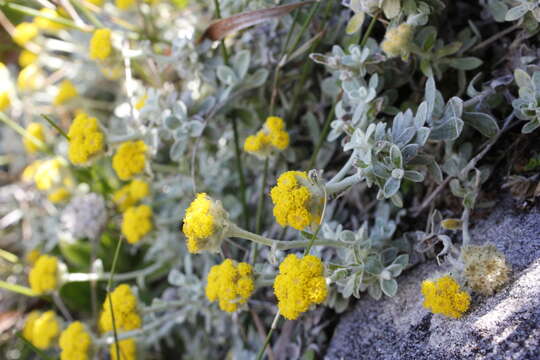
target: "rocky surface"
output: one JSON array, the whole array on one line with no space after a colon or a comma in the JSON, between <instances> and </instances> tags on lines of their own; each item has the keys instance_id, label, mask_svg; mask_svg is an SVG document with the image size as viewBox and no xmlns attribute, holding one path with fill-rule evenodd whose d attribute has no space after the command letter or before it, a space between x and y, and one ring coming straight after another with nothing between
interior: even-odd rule
<instances>
[{"instance_id":1,"label":"rocky surface","mask_svg":"<svg viewBox=\"0 0 540 360\"><path fill-rule=\"evenodd\" d=\"M423 308L420 287L421 281L439 271L445 271L432 262L419 265L400 278L400 288L396 297L376 301L364 295L341 319L335 331L326 355L326 360L343 359L412 359L416 360L431 359L540 359L540 211L538 207L524 211L518 210L511 199L506 199L498 204L487 218L478 221L472 232L475 243L492 242L505 255L512 268L511 281L492 297L473 296L471 309L462 319L454 320L431 314Z\"/></svg>"}]
</instances>

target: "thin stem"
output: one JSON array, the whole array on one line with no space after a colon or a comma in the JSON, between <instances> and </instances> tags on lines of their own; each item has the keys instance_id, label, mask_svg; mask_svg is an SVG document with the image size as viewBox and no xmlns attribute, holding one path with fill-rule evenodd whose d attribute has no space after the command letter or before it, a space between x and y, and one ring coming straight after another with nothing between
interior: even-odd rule
<instances>
[{"instance_id":1,"label":"thin stem","mask_svg":"<svg viewBox=\"0 0 540 360\"><path fill-rule=\"evenodd\" d=\"M466 246L470 243L471 237L469 231L470 210L469 208L465 208L462 214L462 219L461 217L462 225L462 246Z\"/></svg>"},{"instance_id":2,"label":"thin stem","mask_svg":"<svg viewBox=\"0 0 540 360\"><path fill-rule=\"evenodd\" d=\"M522 23L520 20L519 22L508 28L504 30L499 32L487 39L478 44L469 51L473 52L487 46L488 45L520 27L521 27Z\"/></svg>"},{"instance_id":3,"label":"thin stem","mask_svg":"<svg viewBox=\"0 0 540 360\"><path fill-rule=\"evenodd\" d=\"M79 1L80 0L71 0L74 4L77 9L83 13L94 26L98 28L102 28L104 27L103 23L100 22L98 18L91 13L86 6L82 5Z\"/></svg>"},{"instance_id":4,"label":"thin stem","mask_svg":"<svg viewBox=\"0 0 540 360\"><path fill-rule=\"evenodd\" d=\"M364 47L366 44L372 31L374 26L378 19L379 15L380 14L375 14L377 15L373 16L363 37L360 44L361 47Z\"/></svg>"},{"instance_id":5,"label":"thin stem","mask_svg":"<svg viewBox=\"0 0 540 360\"><path fill-rule=\"evenodd\" d=\"M18 124L9 118L2 112L0 112L0 120L10 127L15 131L25 138L31 141L35 145L39 148L50 153L50 149L42 141L31 134L23 128Z\"/></svg>"},{"instance_id":6,"label":"thin stem","mask_svg":"<svg viewBox=\"0 0 540 360\"><path fill-rule=\"evenodd\" d=\"M0 1L0 6L3 6L16 12L21 13L26 15L35 16L47 19L53 22L83 31L88 31L88 29L84 27L80 26L76 24L72 21L62 17L46 14L43 13L35 9L15 3L11 2Z\"/></svg>"},{"instance_id":7,"label":"thin stem","mask_svg":"<svg viewBox=\"0 0 540 360\"><path fill-rule=\"evenodd\" d=\"M248 225L248 210L246 196L246 186L243 168L241 157L241 152L239 142L239 136L237 126L237 121L236 117L233 117L232 120L233 129L235 146L235 161L240 183L240 195L243 211L243 215L244 221L246 228Z\"/></svg>"},{"instance_id":8,"label":"thin stem","mask_svg":"<svg viewBox=\"0 0 540 360\"><path fill-rule=\"evenodd\" d=\"M65 133L65 131L58 126L50 116L43 114L40 115L54 128L68 141L70 140L69 136Z\"/></svg>"},{"instance_id":9,"label":"thin stem","mask_svg":"<svg viewBox=\"0 0 540 360\"><path fill-rule=\"evenodd\" d=\"M114 312L112 300L112 296L110 295L112 288L113 279L120 251L122 243L122 238L119 238L117 244L115 251L111 268L111 271L107 286L107 291L108 295L107 296L110 310L113 329L114 339L116 358L120 360L120 353L118 335L116 327L115 317Z\"/></svg>"},{"instance_id":10,"label":"thin stem","mask_svg":"<svg viewBox=\"0 0 540 360\"><path fill-rule=\"evenodd\" d=\"M336 183L343 179L344 175L345 176L352 166L355 160L356 153L356 149L351 155L347 162L344 165L333 178L329 181L328 180L327 186L331 184Z\"/></svg>"},{"instance_id":11,"label":"thin stem","mask_svg":"<svg viewBox=\"0 0 540 360\"><path fill-rule=\"evenodd\" d=\"M273 321L270 329L267 335L264 343L257 356L257 360L262 360L264 353L270 342L273 331L277 328L278 322L280 318L280 311L278 310Z\"/></svg>"},{"instance_id":12,"label":"thin stem","mask_svg":"<svg viewBox=\"0 0 540 360\"><path fill-rule=\"evenodd\" d=\"M53 296L53 300L56 305L64 317L69 321L73 321L73 319L65 304L64 303L59 294L58 291L54 291L52 295Z\"/></svg>"},{"instance_id":13,"label":"thin stem","mask_svg":"<svg viewBox=\"0 0 540 360\"><path fill-rule=\"evenodd\" d=\"M40 359L47 360L53 360L53 358L49 357L46 353L39 349L35 346L29 341L21 335L21 331L17 332L16 331L16 336L28 347L34 352L37 354Z\"/></svg>"},{"instance_id":14,"label":"thin stem","mask_svg":"<svg viewBox=\"0 0 540 360\"><path fill-rule=\"evenodd\" d=\"M298 248L307 248L311 242L306 240L287 241L283 241L267 238L240 228L233 224L227 233L231 237L236 237L245 239L280 250L286 250ZM318 239L312 242L312 246L320 246L343 247L349 247L349 244L340 241L324 239Z\"/></svg>"},{"instance_id":15,"label":"thin stem","mask_svg":"<svg viewBox=\"0 0 540 360\"><path fill-rule=\"evenodd\" d=\"M323 126L323 129L321 133L318 141L316 145L313 153L311 157L309 165L309 169L313 169L316 165L316 162L318 154L322 146L325 141L329 131L331 122L334 117L335 112L335 108L337 101L332 105L331 111L329 112L327 117Z\"/></svg>"},{"instance_id":16,"label":"thin stem","mask_svg":"<svg viewBox=\"0 0 540 360\"><path fill-rule=\"evenodd\" d=\"M113 274L112 272L110 273L71 273L66 275L65 282L77 282L100 281L104 281L109 279ZM147 276L151 274L163 266L163 262L158 262L148 267L143 269L125 273L119 274L114 274L115 279L115 280L120 281L125 281Z\"/></svg>"},{"instance_id":17,"label":"thin stem","mask_svg":"<svg viewBox=\"0 0 540 360\"><path fill-rule=\"evenodd\" d=\"M261 231L262 217L264 209L264 196L268 173L269 160L267 157L265 160L263 174L259 196L258 201L256 215L256 220L255 233L260 233ZM252 263L256 263L258 255L258 244L254 244L252 248Z\"/></svg>"},{"instance_id":18,"label":"thin stem","mask_svg":"<svg viewBox=\"0 0 540 360\"><path fill-rule=\"evenodd\" d=\"M347 188L360 182L362 179L361 175L357 173L357 174L352 175L338 182L328 183L325 187L328 194L328 195L332 195L342 191L343 190Z\"/></svg>"},{"instance_id":19,"label":"thin stem","mask_svg":"<svg viewBox=\"0 0 540 360\"><path fill-rule=\"evenodd\" d=\"M300 42L302 37L310 23L313 18L318 11L320 7L320 2L316 2L311 8L307 18L302 27L300 32L297 37L293 45L289 49L286 55L290 55L297 47Z\"/></svg>"},{"instance_id":20,"label":"thin stem","mask_svg":"<svg viewBox=\"0 0 540 360\"><path fill-rule=\"evenodd\" d=\"M8 290L9 291L23 295L31 297L34 297L39 295L30 288L23 286L15 284L10 283L0 280L0 289Z\"/></svg>"},{"instance_id":21,"label":"thin stem","mask_svg":"<svg viewBox=\"0 0 540 360\"><path fill-rule=\"evenodd\" d=\"M1 249L0 250L0 257L7 261L12 263L16 263L19 262L19 258L14 254L5 250Z\"/></svg>"},{"instance_id":22,"label":"thin stem","mask_svg":"<svg viewBox=\"0 0 540 360\"><path fill-rule=\"evenodd\" d=\"M225 64L228 65L229 61L229 57L225 42L223 38L220 42L220 45L222 52ZM215 10L216 16L219 20L220 19L222 18L221 13L219 0L214 0Z\"/></svg>"}]
</instances>

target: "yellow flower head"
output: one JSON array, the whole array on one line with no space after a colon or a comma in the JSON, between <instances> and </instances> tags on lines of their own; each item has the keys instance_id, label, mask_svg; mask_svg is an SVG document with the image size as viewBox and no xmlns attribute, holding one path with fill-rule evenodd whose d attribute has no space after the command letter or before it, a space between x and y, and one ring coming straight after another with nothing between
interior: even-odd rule
<instances>
[{"instance_id":1,"label":"yellow flower head","mask_svg":"<svg viewBox=\"0 0 540 360\"><path fill-rule=\"evenodd\" d=\"M33 333L31 343L39 349L44 350L49 348L53 346L56 339L60 333L61 325L59 320L56 315L54 311L51 310L46 312L39 316L35 321L33 325Z\"/></svg>"},{"instance_id":2,"label":"yellow flower head","mask_svg":"<svg viewBox=\"0 0 540 360\"><path fill-rule=\"evenodd\" d=\"M460 285L451 276L447 275L435 280L426 280L422 282L422 288L421 290L424 297L423 306L435 314L441 314L453 318L460 318L468 309L470 305L470 295L466 292L460 290Z\"/></svg>"},{"instance_id":3,"label":"yellow flower head","mask_svg":"<svg viewBox=\"0 0 540 360\"><path fill-rule=\"evenodd\" d=\"M134 244L138 242L153 229L152 218L152 209L147 205L141 205L137 206L133 206L127 209L124 213L121 227L123 235L124 235L129 243Z\"/></svg>"},{"instance_id":4,"label":"yellow flower head","mask_svg":"<svg viewBox=\"0 0 540 360\"><path fill-rule=\"evenodd\" d=\"M86 113L81 113L76 116L68 131L69 143L68 155L71 162L76 165L86 165L94 158L104 151L104 143L105 137L96 118L90 118Z\"/></svg>"},{"instance_id":5,"label":"yellow flower head","mask_svg":"<svg viewBox=\"0 0 540 360\"><path fill-rule=\"evenodd\" d=\"M112 301L112 305L114 313L114 320L117 331L121 332L133 330L141 327L141 318L137 309L138 301L128 284L121 284L115 288L112 292L108 294L103 304L99 322L100 331L104 333L113 331L113 325L112 321L110 301Z\"/></svg>"},{"instance_id":6,"label":"yellow flower head","mask_svg":"<svg viewBox=\"0 0 540 360\"><path fill-rule=\"evenodd\" d=\"M116 3L116 7L117 7L121 10L126 10L133 6L135 2L135 0L116 0L115 5Z\"/></svg>"},{"instance_id":7,"label":"yellow flower head","mask_svg":"<svg viewBox=\"0 0 540 360\"><path fill-rule=\"evenodd\" d=\"M67 165L64 159L57 157L43 161L35 162L28 167L23 173L23 178L25 178L27 171L29 176L31 171L30 166L37 164L33 178L37 188L43 191L50 190L54 187L60 185L64 181L65 183L68 178L67 171Z\"/></svg>"},{"instance_id":8,"label":"yellow flower head","mask_svg":"<svg viewBox=\"0 0 540 360\"><path fill-rule=\"evenodd\" d=\"M278 306L281 314L286 318L292 320L297 319L301 313L308 311L311 305L324 302L328 293L328 289L324 275L324 266L319 258L309 255L299 259L295 254L289 254L279 266L279 273L274 282L274 288L275 294L278 300Z\"/></svg>"},{"instance_id":9,"label":"yellow flower head","mask_svg":"<svg viewBox=\"0 0 540 360\"><path fill-rule=\"evenodd\" d=\"M41 316L41 312L37 311L32 311L27 315L22 331L22 336L27 340L32 343L33 343L34 328L36 320Z\"/></svg>"},{"instance_id":10,"label":"yellow flower head","mask_svg":"<svg viewBox=\"0 0 540 360\"><path fill-rule=\"evenodd\" d=\"M310 184L306 172L294 171L289 171L284 173L278 178L277 185L272 188L270 193L272 201L274 205L273 213L278 223L282 226L290 226L298 230L303 230L309 227L316 226L320 221L324 197L317 188Z\"/></svg>"},{"instance_id":11,"label":"yellow flower head","mask_svg":"<svg viewBox=\"0 0 540 360\"><path fill-rule=\"evenodd\" d=\"M89 360L91 351L92 341L90 334L87 331L82 322L77 321L72 323L61 333L59 341L61 352L61 360Z\"/></svg>"},{"instance_id":12,"label":"yellow flower head","mask_svg":"<svg viewBox=\"0 0 540 360\"><path fill-rule=\"evenodd\" d=\"M62 16L59 13L52 9L46 8L42 8L39 12L45 16L38 16L34 19L34 23L39 29L52 31L56 31L65 28L65 25L59 23L51 20L47 17L54 17L58 18Z\"/></svg>"},{"instance_id":13,"label":"yellow flower head","mask_svg":"<svg viewBox=\"0 0 540 360\"><path fill-rule=\"evenodd\" d=\"M16 26L12 35L13 41L22 47L35 38L38 34L38 28L35 24L27 22L22 22Z\"/></svg>"},{"instance_id":14,"label":"yellow flower head","mask_svg":"<svg viewBox=\"0 0 540 360\"><path fill-rule=\"evenodd\" d=\"M147 146L141 139L137 141L128 141L121 144L113 157L112 164L117 176L122 180L129 180L134 177L134 176L143 172L145 167Z\"/></svg>"},{"instance_id":15,"label":"yellow flower head","mask_svg":"<svg viewBox=\"0 0 540 360\"><path fill-rule=\"evenodd\" d=\"M206 296L210 302L218 301L220 309L227 312L233 312L237 310L240 305L244 304L254 291L254 284L251 265L242 262L237 264L230 259L226 259L222 264L213 266L208 274L206 290Z\"/></svg>"},{"instance_id":16,"label":"yellow flower head","mask_svg":"<svg viewBox=\"0 0 540 360\"><path fill-rule=\"evenodd\" d=\"M149 194L149 186L147 182L138 179L134 179L128 184L124 186L115 192L113 196L113 201L119 209L122 212L134 205Z\"/></svg>"},{"instance_id":17,"label":"yellow flower head","mask_svg":"<svg viewBox=\"0 0 540 360\"><path fill-rule=\"evenodd\" d=\"M36 249L33 249L26 254L25 259L28 264L33 265L34 265L37 260L41 255L40 251Z\"/></svg>"},{"instance_id":18,"label":"yellow flower head","mask_svg":"<svg viewBox=\"0 0 540 360\"><path fill-rule=\"evenodd\" d=\"M262 130L258 131L256 135L247 136L244 145L244 151L251 153L261 158L267 157L271 155L276 151L281 151L286 149L289 144L289 136L285 129L285 124L282 118L278 117L268 117Z\"/></svg>"},{"instance_id":19,"label":"yellow flower head","mask_svg":"<svg viewBox=\"0 0 540 360\"><path fill-rule=\"evenodd\" d=\"M0 111L3 111L7 109L11 104L10 96L8 91L2 91L4 92L0 92Z\"/></svg>"},{"instance_id":20,"label":"yellow flower head","mask_svg":"<svg viewBox=\"0 0 540 360\"><path fill-rule=\"evenodd\" d=\"M395 57L400 56L404 58L407 58L410 52L410 44L412 40L413 34L413 27L407 23L403 23L396 27L387 30L384 40L381 45L382 50L390 57Z\"/></svg>"},{"instance_id":21,"label":"yellow flower head","mask_svg":"<svg viewBox=\"0 0 540 360\"><path fill-rule=\"evenodd\" d=\"M93 4L94 5L98 6L102 6L105 0L85 0L88 2Z\"/></svg>"},{"instance_id":22,"label":"yellow flower head","mask_svg":"<svg viewBox=\"0 0 540 360\"><path fill-rule=\"evenodd\" d=\"M40 123L32 122L27 126L26 131L34 138L44 143L45 141L45 137L44 126ZM23 144L25 148L28 153L34 153L41 149L38 143L34 142L32 138L23 137Z\"/></svg>"},{"instance_id":23,"label":"yellow flower head","mask_svg":"<svg viewBox=\"0 0 540 360\"><path fill-rule=\"evenodd\" d=\"M36 62L38 58L37 54L25 49L23 49L20 54L18 60L19 65L24 68Z\"/></svg>"},{"instance_id":24,"label":"yellow flower head","mask_svg":"<svg viewBox=\"0 0 540 360\"><path fill-rule=\"evenodd\" d=\"M59 265L57 257L46 255L41 255L37 260L31 270L28 277L31 289L35 292L40 294L51 292L57 288L59 284L59 280L58 267Z\"/></svg>"},{"instance_id":25,"label":"yellow flower head","mask_svg":"<svg viewBox=\"0 0 540 360\"><path fill-rule=\"evenodd\" d=\"M71 193L68 189L64 187L60 187L52 192L48 195L48 200L53 203L59 203L63 202L68 199L71 195Z\"/></svg>"},{"instance_id":26,"label":"yellow flower head","mask_svg":"<svg viewBox=\"0 0 540 360\"><path fill-rule=\"evenodd\" d=\"M111 35L111 30L106 28L102 28L95 31L91 39L90 44L90 55L91 59L99 60L103 60L107 58L111 54L112 50Z\"/></svg>"},{"instance_id":27,"label":"yellow flower head","mask_svg":"<svg viewBox=\"0 0 540 360\"><path fill-rule=\"evenodd\" d=\"M182 230L187 239L187 247L189 252L194 253L198 253L205 251L218 252L229 225L228 220L228 215L219 201L215 201L205 193L199 193L187 209L184 216Z\"/></svg>"},{"instance_id":28,"label":"yellow flower head","mask_svg":"<svg viewBox=\"0 0 540 360\"><path fill-rule=\"evenodd\" d=\"M63 80L58 89L58 91L53 101L53 105L58 105L62 104L75 97L78 95L77 89L74 86L72 82L68 80Z\"/></svg>"},{"instance_id":29,"label":"yellow flower head","mask_svg":"<svg viewBox=\"0 0 540 360\"><path fill-rule=\"evenodd\" d=\"M137 348L136 343L134 339L126 339L118 341L119 349L119 353L120 357L117 359L116 346L114 343L110 345L109 352L110 352L111 360L137 360Z\"/></svg>"},{"instance_id":30,"label":"yellow flower head","mask_svg":"<svg viewBox=\"0 0 540 360\"><path fill-rule=\"evenodd\" d=\"M30 64L21 70L17 78L17 87L22 91L32 91L37 90L42 87L45 81L45 76L42 70L35 64Z\"/></svg>"}]
</instances>

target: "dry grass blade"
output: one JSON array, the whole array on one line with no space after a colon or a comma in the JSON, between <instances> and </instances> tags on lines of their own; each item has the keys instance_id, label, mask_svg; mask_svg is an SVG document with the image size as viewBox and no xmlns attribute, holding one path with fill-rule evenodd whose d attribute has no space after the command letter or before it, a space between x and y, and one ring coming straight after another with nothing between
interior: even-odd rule
<instances>
[{"instance_id":1,"label":"dry grass blade","mask_svg":"<svg viewBox=\"0 0 540 360\"><path fill-rule=\"evenodd\" d=\"M298 3L274 7L272 8L245 12L226 18L216 21L208 27L202 36L199 41L201 42L205 39L209 39L215 41L220 40L232 33L263 22L280 17L302 6L314 3L316 1L304 1Z\"/></svg>"}]
</instances>

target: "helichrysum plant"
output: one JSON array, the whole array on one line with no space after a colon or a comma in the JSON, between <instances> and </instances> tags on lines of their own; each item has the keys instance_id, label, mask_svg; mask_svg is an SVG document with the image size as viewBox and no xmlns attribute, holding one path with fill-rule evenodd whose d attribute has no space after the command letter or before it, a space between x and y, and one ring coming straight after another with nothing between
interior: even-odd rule
<instances>
[{"instance_id":1,"label":"helichrysum plant","mask_svg":"<svg viewBox=\"0 0 540 360\"><path fill-rule=\"evenodd\" d=\"M379 300L400 295L400 276L418 262L436 261L444 275L430 274L425 281L418 280L418 305L433 313L458 320L475 307L475 298L494 295L510 280L510 264L492 244L474 245L469 229L474 225L475 209L492 206L484 191L499 185L491 179L507 158L502 146L527 152L540 125L540 73L535 62L539 7L536 0L453 1L417 0L286 1L281 8L273 0L200 2L183 0L36 2L14 1L0 5L7 42L0 66L0 178L11 183L0 194L1 237L10 245L1 254L14 264L3 288L41 299L29 302L21 334L27 342L11 341L4 346L21 354L23 345L63 360L105 358L124 360L181 356L194 359L261 358L277 339L301 358L310 349L326 349L326 325L332 313L345 311L352 298L367 296ZM527 183L526 194L534 194L537 169L509 159L512 182ZM281 336L281 317L289 320L286 336ZM454 21L454 13L479 15Z\"/></svg>"}]
</instances>

